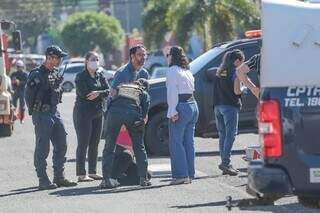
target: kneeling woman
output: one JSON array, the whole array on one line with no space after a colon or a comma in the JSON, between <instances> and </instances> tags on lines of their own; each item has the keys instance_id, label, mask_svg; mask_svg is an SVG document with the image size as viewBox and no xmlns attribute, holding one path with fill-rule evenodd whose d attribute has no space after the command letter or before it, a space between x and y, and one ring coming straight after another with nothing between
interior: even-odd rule
<instances>
[{"instance_id":1,"label":"kneeling woman","mask_svg":"<svg viewBox=\"0 0 320 213\"><path fill-rule=\"evenodd\" d=\"M78 74L75 81L76 85L76 99L73 114L74 126L76 131L78 143L76 155L76 174L78 177L78 181L90 181L102 179L102 176L96 173L98 149L98 145L100 140L102 130L103 118L103 103L108 94L108 90L109 88L106 80L101 73L97 71L99 67L99 61L97 53L93 52L87 52L85 59L85 70ZM88 176L86 172L85 164L87 152L88 154Z\"/></svg>"}]
</instances>

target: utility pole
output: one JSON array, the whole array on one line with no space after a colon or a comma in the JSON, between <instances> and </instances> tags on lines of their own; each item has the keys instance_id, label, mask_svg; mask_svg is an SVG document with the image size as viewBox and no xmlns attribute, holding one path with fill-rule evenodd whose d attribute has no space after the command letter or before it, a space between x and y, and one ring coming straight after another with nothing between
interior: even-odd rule
<instances>
[{"instance_id":1,"label":"utility pole","mask_svg":"<svg viewBox=\"0 0 320 213\"><path fill-rule=\"evenodd\" d=\"M129 0L125 0L126 15L126 32L129 33L130 33L130 13Z\"/></svg>"}]
</instances>

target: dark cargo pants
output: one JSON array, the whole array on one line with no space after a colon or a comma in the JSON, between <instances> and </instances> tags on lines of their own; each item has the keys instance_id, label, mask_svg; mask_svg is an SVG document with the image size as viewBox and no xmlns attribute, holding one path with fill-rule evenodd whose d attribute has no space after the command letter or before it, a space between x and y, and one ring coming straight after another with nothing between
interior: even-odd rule
<instances>
[{"instance_id":1,"label":"dark cargo pants","mask_svg":"<svg viewBox=\"0 0 320 213\"><path fill-rule=\"evenodd\" d=\"M102 166L103 176L105 179L111 177L112 168L115 154L116 145L116 141L122 125L125 125L132 140L134 152L137 164L140 177L147 177L147 167L148 165L146 152L143 139L144 135L144 128L135 128L133 123L141 118L139 111L130 110L124 111L126 110L113 109L117 107L110 107L107 113L106 126L106 133L105 146L103 152L103 159Z\"/></svg>"},{"instance_id":2,"label":"dark cargo pants","mask_svg":"<svg viewBox=\"0 0 320 213\"><path fill-rule=\"evenodd\" d=\"M85 163L86 159L86 155L88 154L88 174L96 174L96 170L98 154L98 146L100 141L102 130L103 120L103 116L102 112L95 112L93 113L88 110L82 109L76 106L75 105L73 113L74 126L76 131L78 144L76 154L76 175L78 176L82 175L86 175Z\"/></svg>"},{"instance_id":3,"label":"dark cargo pants","mask_svg":"<svg viewBox=\"0 0 320 213\"><path fill-rule=\"evenodd\" d=\"M12 99L12 101L15 108L17 108L17 103L19 99L19 107L21 111L24 111L25 109L25 102L24 91L17 91L13 94Z\"/></svg>"},{"instance_id":4,"label":"dark cargo pants","mask_svg":"<svg viewBox=\"0 0 320 213\"><path fill-rule=\"evenodd\" d=\"M67 134L65 130L64 125L60 117L60 113L56 111L54 112L34 112L32 115L32 120L35 127L35 134L36 140L34 156L34 164L38 178L47 178L46 168L47 164L46 160L48 156L50 149L50 141L52 142L53 148L53 156L52 158L53 162L54 176L57 178L62 178L64 175L64 164L66 161L65 155L67 150L66 137Z\"/></svg>"}]
</instances>

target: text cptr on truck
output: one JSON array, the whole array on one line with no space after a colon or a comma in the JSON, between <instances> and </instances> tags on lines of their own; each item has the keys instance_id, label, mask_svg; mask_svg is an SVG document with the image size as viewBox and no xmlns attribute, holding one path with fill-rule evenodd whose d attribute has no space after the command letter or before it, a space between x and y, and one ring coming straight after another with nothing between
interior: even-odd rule
<instances>
[{"instance_id":1,"label":"text cptr on truck","mask_svg":"<svg viewBox=\"0 0 320 213\"><path fill-rule=\"evenodd\" d=\"M261 76L261 90L258 117L259 132L262 149L262 159L250 162L248 170L248 181L247 190L250 194L273 201L287 195L297 195L299 202L305 205L316 207L320 207L320 74L319 67L320 45L320 5L297 1L263 0L262 5L262 25Z\"/></svg>"},{"instance_id":2,"label":"text cptr on truck","mask_svg":"<svg viewBox=\"0 0 320 213\"><path fill-rule=\"evenodd\" d=\"M10 43L14 49L14 51L21 51L21 36L20 31L15 30L15 25L13 22L2 20L0 23L1 46L0 59L0 137L7 136L11 136L13 131L13 126L14 122L13 115L13 109L10 103L11 95L9 91L8 92L8 87L10 83L9 77L7 75L10 71L10 66L8 54L8 45L10 39Z\"/></svg>"}]
</instances>

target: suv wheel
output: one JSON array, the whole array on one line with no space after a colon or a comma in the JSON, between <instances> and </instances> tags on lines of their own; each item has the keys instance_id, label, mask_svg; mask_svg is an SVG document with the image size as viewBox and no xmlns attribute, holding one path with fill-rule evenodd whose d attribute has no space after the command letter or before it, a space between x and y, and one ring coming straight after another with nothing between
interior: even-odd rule
<instances>
[{"instance_id":1,"label":"suv wheel","mask_svg":"<svg viewBox=\"0 0 320 213\"><path fill-rule=\"evenodd\" d=\"M146 127L145 142L148 149L152 154L159 156L168 156L169 154L169 137L168 124L168 120L166 116L166 112L162 111L154 115L149 121Z\"/></svg>"},{"instance_id":2,"label":"suv wheel","mask_svg":"<svg viewBox=\"0 0 320 213\"><path fill-rule=\"evenodd\" d=\"M64 92L71 92L74 87L72 83L68 82L64 82L66 83L63 83L62 87Z\"/></svg>"},{"instance_id":3,"label":"suv wheel","mask_svg":"<svg viewBox=\"0 0 320 213\"><path fill-rule=\"evenodd\" d=\"M298 196L298 199L299 203L306 207L315 208L320 208L320 198L318 197L314 197L302 196Z\"/></svg>"}]
</instances>

